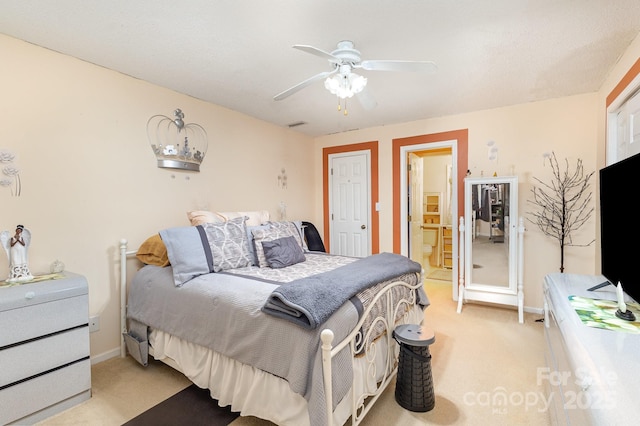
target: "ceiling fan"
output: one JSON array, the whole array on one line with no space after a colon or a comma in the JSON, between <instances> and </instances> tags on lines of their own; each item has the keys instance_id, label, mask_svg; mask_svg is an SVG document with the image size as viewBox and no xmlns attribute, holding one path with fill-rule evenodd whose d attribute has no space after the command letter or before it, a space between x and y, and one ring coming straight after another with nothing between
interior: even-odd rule
<instances>
[{"instance_id":1,"label":"ceiling fan","mask_svg":"<svg viewBox=\"0 0 640 426\"><path fill-rule=\"evenodd\" d=\"M364 77L353 72L354 68L369 71L387 71L420 72L434 73L437 69L436 63L429 61L374 60L366 60L362 61L360 52L354 48L354 42L347 40L337 42L337 48L330 53L309 45L296 45L292 47L328 60L332 66L332 70L319 73L297 84L274 96L274 100L278 101L284 99L317 81L325 79L325 88L342 99L349 98L356 94L362 93L367 81ZM363 99L359 97L365 108L375 106L375 100L368 96Z\"/></svg>"}]
</instances>

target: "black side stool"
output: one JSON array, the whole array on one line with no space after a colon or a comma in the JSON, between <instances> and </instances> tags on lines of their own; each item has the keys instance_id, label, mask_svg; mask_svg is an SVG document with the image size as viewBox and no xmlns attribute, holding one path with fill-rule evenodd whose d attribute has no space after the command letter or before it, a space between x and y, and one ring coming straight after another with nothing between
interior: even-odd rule
<instances>
[{"instance_id":1,"label":"black side stool","mask_svg":"<svg viewBox=\"0 0 640 426\"><path fill-rule=\"evenodd\" d=\"M433 331L422 326L411 324L404 324L396 327L393 332L393 336L400 346L400 351L395 393L395 398L399 405L408 410L416 412L424 412L432 410L435 404L435 398L430 361L429 345L435 342L435 335Z\"/></svg>"}]
</instances>

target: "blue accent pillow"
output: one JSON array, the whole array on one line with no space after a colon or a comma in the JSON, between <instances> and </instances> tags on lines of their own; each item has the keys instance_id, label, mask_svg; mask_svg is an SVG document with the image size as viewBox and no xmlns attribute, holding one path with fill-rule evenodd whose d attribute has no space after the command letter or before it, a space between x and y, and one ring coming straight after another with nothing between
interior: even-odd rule
<instances>
[{"instance_id":1,"label":"blue accent pillow","mask_svg":"<svg viewBox=\"0 0 640 426\"><path fill-rule=\"evenodd\" d=\"M159 232L160 236L166 247L169 260L173 271L174 281L175 285L179 287L190 280L200 275L214 272L213 263L213 257L207 237L206 233L202 225L195 226L179 227L166 229Z\"/></svg>"}]
</instances>

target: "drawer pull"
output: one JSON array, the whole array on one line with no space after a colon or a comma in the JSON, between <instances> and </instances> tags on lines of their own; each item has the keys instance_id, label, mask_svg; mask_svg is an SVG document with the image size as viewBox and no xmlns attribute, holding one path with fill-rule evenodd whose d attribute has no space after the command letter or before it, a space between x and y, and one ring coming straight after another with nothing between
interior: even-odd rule
<instances>
[{"instance_id":1,"label":"drawer pull","mask_svg":"<svg viewBox=\"0 0 640 426\"><path fill-rule=\"evenodd\" d=\"M25 294L25 299L29 300L34 298L35 296L35 292L31 291L30 291L26 293Z\"/></svg>"}]
</instances>

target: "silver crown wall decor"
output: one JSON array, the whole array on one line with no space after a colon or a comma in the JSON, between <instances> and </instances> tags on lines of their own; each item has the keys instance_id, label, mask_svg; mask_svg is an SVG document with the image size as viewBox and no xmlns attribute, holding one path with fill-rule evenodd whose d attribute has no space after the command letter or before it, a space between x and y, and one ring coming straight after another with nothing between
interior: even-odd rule
<instances>
[{"instance_id":1,"label":"silver crown wall decor","mask_svg":"<svg viewBox=\"0 0 640 426\"><path fill-rule=\"evenodd\" d=\"M201 164L206 154L208 147L207 133L203 127L197 124L184 122L184 113L179 109L175 109L173 118L162 115L154 115L147 121L147 133L150 145L157 158L157 167L180 169L199 172Z\"/></svg>"}]
</instances>

